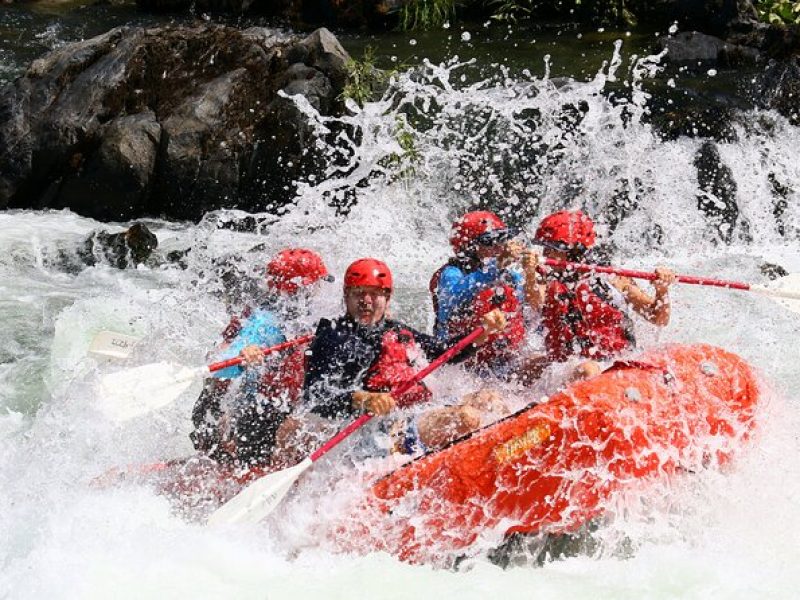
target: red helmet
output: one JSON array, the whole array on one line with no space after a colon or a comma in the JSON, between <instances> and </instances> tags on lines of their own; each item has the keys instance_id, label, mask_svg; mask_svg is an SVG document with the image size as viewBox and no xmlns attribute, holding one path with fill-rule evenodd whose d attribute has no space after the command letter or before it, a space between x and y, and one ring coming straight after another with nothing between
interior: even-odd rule
<instances>
[{"instance_id":1,"label":"red helmet","mask_svg":"<svg viewBox=\"0 0 800 600\"><path fill-rule=\"evenodd\" d=\"M492 212L486 211L474 211L465 214L453 224L453 231L450 240L452 246L456 253L461 253L469 249L469 247L482 242L478 239L491 232L503 232L507 231L506 225L497 215Z\"/></svg>"},{"instance_id":2,"label":"red helmet","mask_svg":"<svg viewBox=\"0 0 800 600\"><path fill-rule=\"evenodd\" d=\"M344 288L373 286L392 291L393 287L393 281L392 274L388 266L383 262L379 260L371 258L363 258L355 261L347 268L344 278Z\"/></svg>"},{"instance_id":3,"label":"red helmet","mask_svg":"<svg viewBox=\"0 0 800 600\"><path fill-rule=\"evenodd\" d=\"M543 218L535 234L535 242L558 250L567 251L573 249L587 249L592 247L595 243L596 236L593 221L581 211L560 211Z\"/></svg>"},{"instance_id":4,"label":"red helmet","mask_svg":"<svg viewBox=\"0 0 800 600\"><path fill-rule=\"evenodd\" d=\"M320 280L333 281L322 259L317 253L307 249L284 249L272 258L267 265L266 271L267 283L270 288L277 291L292 294L296 293L301 287L310 285Z\"/></svg>"}]
</instances>

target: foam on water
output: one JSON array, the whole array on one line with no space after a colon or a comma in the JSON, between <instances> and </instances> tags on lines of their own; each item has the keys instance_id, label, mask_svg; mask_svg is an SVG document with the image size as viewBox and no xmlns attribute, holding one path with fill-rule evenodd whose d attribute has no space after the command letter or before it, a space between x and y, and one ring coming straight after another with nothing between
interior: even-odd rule
<instances>
[{"instance_id":1,"label":"foam on water","mask_svg":"<svg viewBox=\"0 0 800 600\"><path fill-rule=\"evenodd\" d=\"M592 210L631 268L666 263L681 271L761 283L760 265L765 259L800 272L799 132L773 114L753 114L736 141L719 147L737 182L740 219L731 246L716 243L713 225L697 211L698 184L693 163L699 140L660 141L645 123L641 77L658 75L654 58L626 62L617 53L593 82L555 85L544 75L517 82L501 70L496 78L467 85L459 80L464 66L456 60L398 76L386 97L347 118L353 141L351 154L331 168L329 181L303 189L297 205L257 236L216 229L211 218L201 226L153 223L164 249L192 246L186 271L167 265L122 272L100 265L75 274L62 273L52 261L59 248L74 246L98 224L66 212L0 213L0 540L0 597L261 598L303 597L386 598L519 596L589 598L792 596L800 583L795 554L800 540L800 460L797 339L800 319L770 300L745 293L688 286L673 288L673 321L664 332L638 326L645 345L674 341L709 341L741 354L758 368L769 390L752 448L723 474L712 471L672 483L668 493L627 507L597 535L607 542L596 555L548 562L541 568L498 569L478 552L456 572L403 564L384 554L341 555L314 541L315 521L345 501L317 487L315 501L297 501L285 509L281 531L260 527L207 528L175 515L166 499L136 483L100 490L87 483L111 467L189 455L191 394L150 417L115 426L93 407L92 380L112 367L85 358L79 350L98 328L126 330L144 336L129 364L166 360L201 365L228 318L213 275L212 258L266 243L265 251L245 256L254 267L283 245L305 245L319 250L337 276L357 256L385 256L399 281L395 312L423 328L430 324L427 279L446 256L449 219L482 197L530 231L543 211L567 205ZM769 172L791 187L779 229L772 211ZM621 220L602 209L620 185L627 185L629 203ZM344 214L328 202L359 181L358 202ZM628 80L628 102L613 102L603 92L612 80ZM317 311L334 313L341 308L338 283L331 286ZM397 127L413 128L415 161L397 141ZM576 122L564 117L564 106L584 103L585 117ZM443 375L439 387L453 386Z\"/></svg>"}]
</instances>

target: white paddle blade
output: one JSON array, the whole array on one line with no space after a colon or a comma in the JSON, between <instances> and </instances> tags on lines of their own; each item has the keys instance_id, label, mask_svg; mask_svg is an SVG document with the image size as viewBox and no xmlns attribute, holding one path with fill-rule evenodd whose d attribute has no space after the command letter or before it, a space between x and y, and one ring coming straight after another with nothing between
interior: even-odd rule
<instances>
[{"instance_id":1,"label":"white paddle blade","mask_svg":"<svg viewBox=\"0 0 800 600\"><path fill-rule=\"evenodd\" d=\"M303 472L313 464L312 458L306 458L295 466L261 477L246 487L235 496L211 514L208 520L208 525L243 523L256 524L273 512Z\"/></svg>"},{"instance_id":2,"label":"white paddle blade","mask_svg":"<svg viewBox=\"0 0 800 600\"><path fill-rule=\"evenodd\" d=\"M198 379L209 373L207 368L190 368L165 362L159 362L117 372L102 376L97 385L96 393L99 398L98 408L112 420L118 422L123 422L143 415L172 403Z\"/></svg>"},{"instance_id":3,"label":"white paddle blade","mask_svg":"<svg viewBox=\"0 0 800 600\"><path fill-rule=\"evenodd\" d=\"M753 290L760 294L768 296L774 299L780 304L790 311L800 314L800 273L793 273L778 279L765 286L751 286Z\"/></svg>"},{"instance_id":4,"label":"white paddle blade","mask_svg":"<svg viewBox=\"0 0 800 600\"><path fill-rule=\"evenodd\" d=\"M93 338L88 350L89 353L95 356L122 360L128 357L136 344L140 341L141 338L125 334L109 331L101 331Z\"/></svg>"}]
</instances>

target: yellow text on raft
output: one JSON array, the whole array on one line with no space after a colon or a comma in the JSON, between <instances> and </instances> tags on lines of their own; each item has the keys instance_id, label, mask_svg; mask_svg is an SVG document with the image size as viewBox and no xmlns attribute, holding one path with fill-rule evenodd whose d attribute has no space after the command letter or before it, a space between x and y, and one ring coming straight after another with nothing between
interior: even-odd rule
<instances>
[{"instance_id":1,"label":"yellow text on raft","mask_svg":"<svg viewBox=\"0 0 800 600\"><path fill-rule=\"evenodd\" d=\"M522 455L532 448L539 445L550 437L551 430L548 422L541 422L521 435L510 440L496 447L493 452L495 459L498 463L504 463L514 459Z\"/></svg>"}]
</instances>

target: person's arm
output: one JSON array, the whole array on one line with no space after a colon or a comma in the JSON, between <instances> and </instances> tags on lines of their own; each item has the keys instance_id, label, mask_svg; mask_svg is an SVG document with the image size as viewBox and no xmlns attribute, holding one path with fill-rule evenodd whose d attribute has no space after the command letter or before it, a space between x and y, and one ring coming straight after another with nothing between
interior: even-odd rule
<instances>
[{"instance_id":1,"label":"person's arm","mask_svg":"<svg viewBox=\"0 0 800 600\"><path fill-rule=\"evenodd\" d=\"M437 288L438 310L437 321L443 328L438 334L441 340L446 331L445 325L450 319L457 308L494 281L498 279L500 272L495 262L491 262L483 268L466 274L455 266L448 266L442 271Z\"/></svg>"},{"instance_id":2,"label":"person's arm","mask_svg":"<svg viewBox=\"0 0 800 600\"><path fill-rule=\"evenodd\" d=\"M649 322L660 327L666 326L669 322L671 314L669 295L669 288L675 280L675 274L667 268L657 267L656 272L658 277L652 282L655 292L654 296L650 296L629 278L615 276L610 279L610 283L622 293L627 303L639 314Z\"/></svg>"},{"instance_id":3,"label":"person's arm","mask_svg":"<svg viewBox=\"0 0 800 600\"><path fill-rule=\"evenodd\" d=\"M523 265L523 271L525 275L524 290L525 301L535 313L540 313L545 301L547 284L545 278L537 271L540 263L539 255L532 250L528 250L523 253L522 261Z\"/></svg>"}]
</instances>

